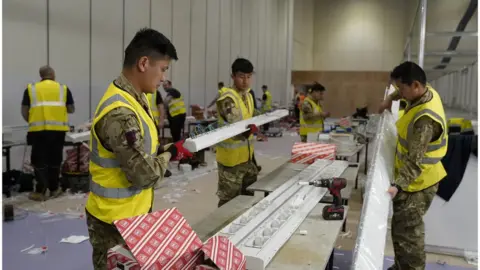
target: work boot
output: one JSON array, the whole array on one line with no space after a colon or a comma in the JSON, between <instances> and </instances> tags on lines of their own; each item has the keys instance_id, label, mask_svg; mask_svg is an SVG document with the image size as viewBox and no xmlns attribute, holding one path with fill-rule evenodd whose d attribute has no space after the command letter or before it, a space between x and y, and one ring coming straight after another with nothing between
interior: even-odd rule
<instances>
[{"instance_id":1,"label":"work boot","mask_svg":"<svg viewBox=\"0 0 480 270\"><path fill-rule=\"evenodd\" d=\"M45 195L41 193L35 192L33 192L29 194L29 199L35 201L45 201L46 199Z\"/></svg>"},{"instance_id":2,"label":"work boot","mask_svg":"<svg viewBox=\"0 0 480 270\"><path fill-rule=\"evenodd\" d=\"M262 169L262 167L258 165L256 166L258 171L259 173Z\"/></svg>"},{"instance_id":3,"label":"work boot","mask_svg":"<svg viewBox=\"0 0 480 270\"><path fill-rule=\"evenodd\" d=\"M50 191L50 198L56 198L62 195L63 193L62 189L60 187L55 190L53 191Z\"/></svg>"},{"instance_id":4,"label":"work boot","mask_svg":"<svg viewBox=\"0 0 480 270\"><path fill-rule=\"evenodd\" d=\"M164 177L168 177L167 178L171 176L172 174L170 170L169 172L168 168L165 172Z\"/></svg>"}]
</instances>

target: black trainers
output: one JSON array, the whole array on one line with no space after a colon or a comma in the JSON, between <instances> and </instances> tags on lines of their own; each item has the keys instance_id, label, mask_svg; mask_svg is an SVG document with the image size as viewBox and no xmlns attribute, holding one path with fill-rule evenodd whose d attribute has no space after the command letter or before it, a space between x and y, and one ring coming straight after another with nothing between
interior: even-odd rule
<instances>
[{"instance_id":1,"label":"black trainers","mask_svg":"<svg viewBox=\"0 0 480 270\"><path fill-rule=\"evenodd\" d=\"M169 172L168 168L165 172L164 177L168 177L167 178L171 176L172 174L170 170Z\"/></svg>"}]
</instances>

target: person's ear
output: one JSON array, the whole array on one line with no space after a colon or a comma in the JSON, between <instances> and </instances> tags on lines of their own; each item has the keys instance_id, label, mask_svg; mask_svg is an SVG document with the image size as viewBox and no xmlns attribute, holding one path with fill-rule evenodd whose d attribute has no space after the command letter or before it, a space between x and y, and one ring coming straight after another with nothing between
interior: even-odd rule
<instances>
[{"instance_id":1,"label":"person's ear","mask_svg":"<svg viewBox=\"0 0 480 270\"><path fill-rule=\"evenodd\" d=\"M146 71L148 64L149 66L149 61L148 57L144 56L140 58L137 63L137 66L140 72L142 72L142 73Z\"/></svg>"}]
</instances>

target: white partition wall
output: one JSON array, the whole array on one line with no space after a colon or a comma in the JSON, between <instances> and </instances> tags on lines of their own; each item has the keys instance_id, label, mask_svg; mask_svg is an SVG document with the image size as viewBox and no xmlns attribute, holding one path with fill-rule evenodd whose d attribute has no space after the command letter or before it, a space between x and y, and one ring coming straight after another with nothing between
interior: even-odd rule
<instances>
[{"instance_id":1,"label":"white partition wall","mask_svg":"<svg viewBox=\"0 0 480 270\"><path fill-rule=\"evenodd\" d=\"M476 117L476 112L478 112L478 106L477 102L478 94L478 63L474 63L476 64L470 65L463 69L455 72L450 73L432 81L431 80L431 85L438 91L441 96L445 106L449 108L458 109L474 112Z\"/></svg>"},{"instance_id":2,"label":"white partition wall","mask_svg":"<svg viewBox=\"0 0 480 270\"><path fill-rule=\"evenodd\" d=\"M123 51L137 30L143 27L151 27L160 31L172 40L178 51L179 61L173 64L169 76L173 83L183 94L188 105L195 104L205 106L216 94L218 80L230 84L230 65L236 57L246 57L255 65L254 89L257 95L261 95L261 85L267 84L272 92L275 101L286 105L287 77L291 75L287 63L288 16L289 0L284 0L104 0L100 1L86 0L11 0L4 3L4 38L3 125L24 125L20 112L22 93L27 84L39 79L38 70L41 65L50 64L56 71L58 81L68 85L73 93L78 110L71 118L72 124L79 124L89 119L106 87L121 72Z\"/></svg>"},{"instance_id":3,"label":"white partition wall","mask_svg":"<svg viewBox=\"0 0 480 270\"><path fill-rule=\"evenodd\" d=\"M236 57L246 57L254 64L255 73L252 87L259 98L262 94L261 85L268 84L273 96L273 101L287 105L287 94L291 70L288 58L288 40L292 35L288 30L288 17L293 6L288 4L290 0L104 0L9 0L4 3L3 36L4 40L3 53L4 58L2 98L3 110L3 126L13 126L26 125L20 113L20 105L25 85L39 80L38 69L47 63L55 69L58 81L67 85L72 91L76 105L76 113L70 116L70 124L77 125L89 120L108 84L118 76L122 67L124 50L136 32L143 27L151 27L158 30L171 39L177 49L179 60L173 64L167 76L182 93L189 108L191 104L207 105L217 93L217 82L222 81L227 85L231 84L230 67ZM13 158L11 168L19 168L19 162ZM12 156L22 155L20 149L13 149Z\"/></svg>"}]
</instances>

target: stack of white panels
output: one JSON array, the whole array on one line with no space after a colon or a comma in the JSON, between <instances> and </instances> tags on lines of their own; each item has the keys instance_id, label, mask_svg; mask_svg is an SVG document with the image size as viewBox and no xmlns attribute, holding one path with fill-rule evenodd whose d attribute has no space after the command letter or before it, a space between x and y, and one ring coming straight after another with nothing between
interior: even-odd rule
<instances>
[{"instance_id":1,"label":"stack of white panels","mask_svg":"<svg viewBox=\"0 0 480 270\"><path fill-rule=\"evenodd\" d=\"M339 177L348 166L348 162L342 161L317 160L311 165L279 187L267 197L262 200L220 231L217 235L227 236L242 252L246 256L247 262L247 269L252 270L264 270L274 256L287 241L326 193L328 189L299 184L299 182L303 182L321 178Z\"/></svg>"}]
</instances>

